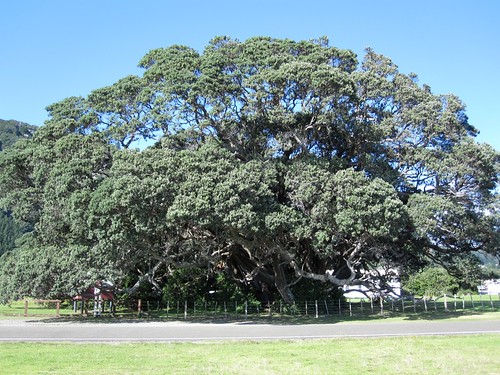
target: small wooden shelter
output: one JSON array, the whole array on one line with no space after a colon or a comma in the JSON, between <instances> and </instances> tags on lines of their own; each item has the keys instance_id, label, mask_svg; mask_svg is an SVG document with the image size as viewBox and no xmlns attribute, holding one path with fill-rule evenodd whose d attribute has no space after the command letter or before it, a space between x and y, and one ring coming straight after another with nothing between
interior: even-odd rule
<instances>
[{"instance_id":1,"label":"small wooden shelter","mask_svg":"<svg viewBox=\"0 0 500 375\"><path fill-rule=\"evenodd\" d=\"M88 314L88 309L89 301L93 301L93 308L94 316L98 316L105 311L105 302L109 302L109 311L113 313L114 307L114 286L110 281L100 280L77 296L73 297L74 307L74 311L78 312L78 303L80 303L80 308L81 314Z\"/></svg>"}]
</instances>

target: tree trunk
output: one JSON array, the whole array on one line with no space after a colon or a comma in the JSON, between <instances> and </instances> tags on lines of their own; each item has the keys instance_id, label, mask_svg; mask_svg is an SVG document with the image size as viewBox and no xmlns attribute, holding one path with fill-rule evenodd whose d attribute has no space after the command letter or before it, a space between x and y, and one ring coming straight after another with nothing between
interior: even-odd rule
<instances>
[{"instance_id":1,"label":"tree trunk","mask_svg":"<svg viewBox=\"0 0 500 375\"><path fill-rule=\"evenodd\" d=\"M275 254L273 256L273 266L275 277L275 285L282 298L283 298L284 302L290 305L294 303L295 299L293 294L287 281L283 266L283 262L281 264L279 255Z\"/></svg>"}]
</instances>

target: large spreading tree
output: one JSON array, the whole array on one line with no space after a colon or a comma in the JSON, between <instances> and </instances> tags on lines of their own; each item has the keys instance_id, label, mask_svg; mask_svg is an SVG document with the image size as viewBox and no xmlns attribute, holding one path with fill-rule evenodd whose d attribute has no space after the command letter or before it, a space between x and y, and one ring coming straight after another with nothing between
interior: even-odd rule
<instances>
[{"instance_id":1,"label":"large spreading tree","mask_svg":"<svg viewBox=\"0 0 500 375\"><path fill-rule=\"evenodd\" d=\"M300 42L262 37L242 41L220 36L212 40L202 53L181 45L149 51L140 62L144 75L128 76L110 86L96 90L86 97L71 97L48 107L49 119L31 138L17 144L0 155L1 205L33 228L17 249L4 255L1 260L0 293L3 300L24 295L57 296L74 294L102 278L132 290L145 281L160 290L167 276L180 268L205 268L262 291L276 290L288 304L294 301L294 286L306 279L334 286L360 284L383 291L389 279L406 270L418 268L431 261L452 270L465 258L476 252L499 254L499 205L496 187L499 169L499 153L488 145L475 142L476 129L468 123L464 104L454 95L435 95L427 85L419 85L415 74L402 74L391 60L369 49L360 63L353 52L332 47L325 38Z\"/></svg>"}]
</instances>

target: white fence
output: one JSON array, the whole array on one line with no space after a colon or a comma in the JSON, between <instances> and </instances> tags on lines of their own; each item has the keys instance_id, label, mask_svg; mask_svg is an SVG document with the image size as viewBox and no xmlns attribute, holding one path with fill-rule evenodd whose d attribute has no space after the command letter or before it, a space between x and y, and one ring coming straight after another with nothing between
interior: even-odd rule
<instances>
[{"instance_id":1,"label":"white fence","mask_svg":"<svg viewBox=\"0 0 500 375\"><path fill-rule=\"evenodd\" d=\"M417 298L409 295L404 298L385 300L380 298L364 299L329 299L305 301L296 301L292 306L279 301L266 305L256 302L240 301L221 302L213 301L194 302L190 301L169 301L165 303L158 301L136 301L137 310L132 313L142 316L189 319L194 318L244 318L274 316L284 316L316 318L334 316L369 316L374 314L383 315L397 314L442 313L460 313L490 311L500 311L500 295L490 295L486 296L480 295L456 295L454 296L429 297Z\"/></svg>"}]
</instances>

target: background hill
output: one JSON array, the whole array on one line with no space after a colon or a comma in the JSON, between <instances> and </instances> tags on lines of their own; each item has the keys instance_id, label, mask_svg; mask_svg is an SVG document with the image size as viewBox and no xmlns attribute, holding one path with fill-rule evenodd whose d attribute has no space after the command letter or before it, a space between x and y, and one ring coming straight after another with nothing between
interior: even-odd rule
<instances>
[{"instance_id":1,"label":"background hill","mask_svg":"<svg viewBox=\"0 0 500 375\"><path fill-rule=\"evenodd\" d=\"M31 137L37 127L29 124L14 120L4 120L0 119L0 152L7 148L12 146L16 141L22 138ZM20 225L15 222L8 212L0 210L0 255L5 252L15 248L15 240L24 232Z\"/></svg>"},{"instance_id":2,"label":"background hill","mask_svg":"<svg viewBox=\"0 0 500 375\"><path fill-rule=\"evenodd\" d=\"M14 120L4 120L0 119L0 152L4 149L13 145L18 139L27 137L31 137L37 127L29 124Z\"/></svg>"}]
</instances>

